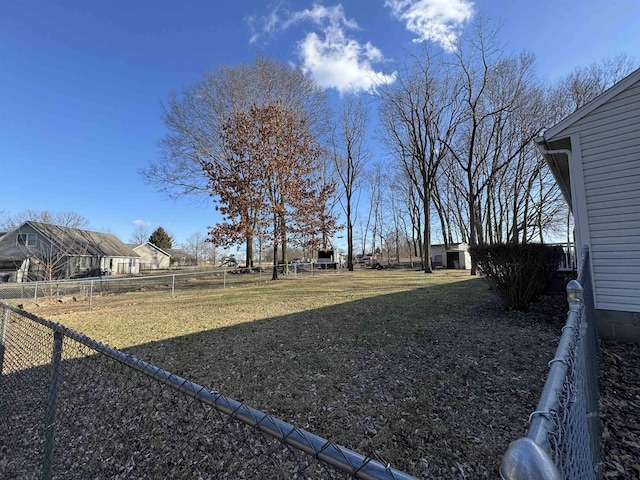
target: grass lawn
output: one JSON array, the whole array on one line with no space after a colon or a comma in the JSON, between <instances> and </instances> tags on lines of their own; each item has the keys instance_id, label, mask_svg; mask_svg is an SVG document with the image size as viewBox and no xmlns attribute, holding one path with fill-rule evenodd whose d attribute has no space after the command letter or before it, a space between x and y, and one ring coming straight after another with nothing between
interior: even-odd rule
<instances>
[{"instance_id":1,"label":"grass lawn","mask_svg":"<svg viewBox=\"0 0 640 480\"><path fill-rule=\"evenodd\" d=\"M444 271L429 275L407 270L363 270L221 290L195 284L172 299L163 292L146 291L95 298L91 312L83 301L28 308L34 313L62 324L260 410L366 455L374 450L395 467L420 478L496 478L501 457L511 441L525 434L528 415L534 409L565 318L566 300L546 296L528 313L504 313L481 279L468 277L468 272Z\"/></svg>"}]
</instances>

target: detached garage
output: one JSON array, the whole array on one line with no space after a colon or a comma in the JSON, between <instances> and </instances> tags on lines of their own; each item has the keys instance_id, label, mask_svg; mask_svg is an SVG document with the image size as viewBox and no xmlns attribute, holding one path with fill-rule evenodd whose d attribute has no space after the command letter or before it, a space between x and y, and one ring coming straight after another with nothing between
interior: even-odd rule
<instances>
[{"instance_id":1,"label":"detached garage","mask_svg":"<svg viewBox=\"0 0 640 480\"><path fill-rule=\"evenodd\" d=\"M640 69L636 71L544 133L536 142L552 171L574 215L576 244L589 247L591 275L599 333L604 338L640 342ZM578 247L578 255L583 255Z\"/></svg>"}]
</instances>

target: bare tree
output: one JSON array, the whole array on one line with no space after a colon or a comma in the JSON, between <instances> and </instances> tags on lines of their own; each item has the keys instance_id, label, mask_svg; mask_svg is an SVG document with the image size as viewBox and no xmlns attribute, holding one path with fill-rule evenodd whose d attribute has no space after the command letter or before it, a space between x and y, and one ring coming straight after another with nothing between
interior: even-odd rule
<instances>
[{"instance_id":1,"label":"bare tree","mask_svg":"<svg viewBox=\"0 0 640 480\"><path fill-rule=\"evenodd\" d=\"M453 138L460 120L458 93L460 88L448 65L442 62L440 57L433 57L426 48L423 57L415 59L410 70L400 75L395 83L381 90L381 113L383 129L383 137L389 150L399 161L422 202L422 219L423 265L425 273L431 273L431 209L436 181L441 163L447 153L445 145Z\"/></svg>"},{"instance_id":2,"label":"bare tree","mask_svg":"<svg viewBox=\"0 0 640 480\"><path fill-rule=\"evenodd\" d=\"M462 173L469 227L468 238L472 247L487 240L484 236L486 232L483 228L483 218L487 213L487 191L491 197L496 178L527 146L539 132L540 127L518 130L517 122L512 121L515 112L526 107L530 92L533 72L533 57L525 53L513 58L505 58L494 32L487 32L486 23L482 19L475 23L475 33L464 42L460 42L454 54L461 90L461 100L464 106L461 118L463 123L453 141L443 141ZM471 275L476 275L476 264L472 257Z\"/></svg>"},{"instance_id":3,"label":"bare tree","mask_svg":"<svg viewBox=\"0 0 640 480\"><path fill-rule=\"evenodd\" d=\"M578 67L554 86L550 93L549 103L553 106L553 110L547 120L551 126L584 105L629 74L638 67L638 62L624 54L608 58L605 58L586 67Z\"/></svg>"},{"instance_id":4,"label":"bare tree","mask_svg":"<svg viewBox=\"0 0 640 480\"><path fill-rule=\"evenodd\" d=\"M0 212L0 232L5 232L12 229L12 224L10 220L10 218L7 212L3 210L1 211Z\"/></svg>"},{"instance_id":5,"label":"bare tree","mask_svg":"<svg viewBox=\"0 0 640 480\"><path fill-rule=\"evenodd\" d=\"M401 241L405 234L406 226L405 211L403 210L404 202L403 196L404 192L402 188L398 188L394 180L389 187L388 208L391 218L391 229L390 234L388 237L388 243L393 247L394 251L395 262L400 264L402 246ZM391 254L390 248L388 251L389 255ZM409 253L410 259L412 255Z\"/></svg>"},{"instance_id":6,"label":"bare tree","mask_svg":"<svg viewBox=\"0 0 640 480\"><path fill-rule=\"evenodd\" d=\"M202 262L211 261L215 262L215 253L212 258L212 250L215 251L215 247L208 241L206 236L199 232L195 232L189 236L185 242L181 246L189 256L193 257L197 266Z\"/></svg>"},{"instance_id":7,"label":"bare tree","mask_svg":"<svg viewBox=\"0 0 640 480\"><path fill-rule=\"evenodd\" d=\"M131 235L129 239L130 243L133 243L139 245L143 244L147 242L150 236L149 230L146 226L142 225L137 225L134 231Z\"/></svg>"},{"instance_id":8,"label":"bare tree","mask_svg":"<svg viewBox=\"0 0 640 480\"><path fill-rule=\"evenodd\" d=\"M141 171L142 178L173 199L184 196L203 199L211 196L219 207L225 205L221 196L225 193L215 189L216 181L210 174L219 170L241 172L232 164L236 159L231 152L223 134L223 126L232 116L248 111L253 106L259 107L278 102L289 111L294 112L300 121L305 121L311 133L317 137L326 135L329 116L324 92L301 72L282 62L277 62L258 57L251 65L221 66L204 76L202 80L186 88L179 94L171 94L164 106L164 123L168 130L160 145L160 159ZM256 227L243 232L228 231L234 240L245 239L248 263L253 259L253 237ZM244 220L255 218L255 212L243 212Z\"/></svg>"},{"instance_id":9,"label":"bare tree","mask_svg":"<svg viewBox=\"0 0 640 480\"><path fill-rule=\"evenodd\" d=\"M367 225L370 230L370 236L371 242L369 251L372 253L381 253L385 241L383 241L386 218L384 210L384 198L388 187L387 176L385 173L385 166L380 162L376 162L371 167L367 174L369 208Z\"/></svg>"},{"instance_id":10,"label":"bare tree","mask_svg":"<svg viewBox=\"0 0 640 480\"><path fill-rule=\"evenodd\" d=\"M47 210L37 211L39 210L26 210L16 214L7 216L5 223L7 230L15 229L26 221L33 221L46 224L72 228L85 229L89 227L89 221L81 215L75 212L55 212Z\"/></svg>"},{"instance_id":11,"label":"bare tree","mask_svg":"<svg viewBox=\"0 0 640 480\"><path fill-rule=\"evenodd\" d=\"M341 107L333 137L333 160L335 173L342 191L340 197L340 202L346 217L347 237L347 265L349 272L354 270L353 259L354 255L353 242L353 228L357 212L357 201L361 180L371 156L365 145L368 110L361 97L348 96L343 98Z\"/></svg>"}]
</instances>

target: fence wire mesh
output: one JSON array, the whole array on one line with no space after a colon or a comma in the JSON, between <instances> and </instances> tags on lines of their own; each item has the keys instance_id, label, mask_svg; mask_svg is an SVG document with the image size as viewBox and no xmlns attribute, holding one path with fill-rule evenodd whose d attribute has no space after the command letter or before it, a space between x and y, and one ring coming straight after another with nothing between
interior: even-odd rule
<instances>
[{"instance_id":1,"label":"fence wire mesh","mask_svg":"<svg viewBox=\"0 0 640 480\"><path fill-rule=\"evenodd\" d=\"M597 336L589 256L589 250L585 246L578 281L569 282L567 289L570 308L555 357L550 363L550 371L536 410L531 416L531 423L527 437L513 442L504 456L500 470L502 478L512 480L525 480L541 478L541 473L545 472L544 479L590 480L601 477L601 435L598 405L599 344ZM532 448L530 440L537 446Z\"/></svg>"},{"instance_id":2,"label":"fence wire mesh","mask_svg":"<svg viewBox=\"0 0 640 480\"><path fill-rule=\"evenodd\" d=\"M586 402L583 359L583 330L579 327L574 333L570 350L566 358L568 365L568 374L558 395L558 409L551 412L551 417L556 427L549 433L549 441L552 449L555 462L564 479L573 480L587 480L596 478L590 443L590 433L588 428Z\"/></svg>"},{"instance_id":3,"label":"fence wire mesh","mask_svg":"<svg viewBox=\"0 0 640 480\"><path fill-rule=\"evenodd\" d=\"M0 478L88 479L93 478L134 479L138 478L263 479L369 478L408 479L413 477L393 469L374 455L365 457L179 377L63 327L3 304L0 356Z\"/></svg>"},{"instance_id":4,"label":"fence wire mesh","mask_svg":"<svg viewBox=\"0 0 640 480\"><path fill-rule=\"evenodd\" d=\"M169 296L173 296L182 291L188 291L194 288L220 289L237 287L262 283L271 280L272 267L258 267L251 273L247 273L245 269L237 268L214 268L150 275L126 276L109 276L83 279L16 283L0 283L0 300L13 305L22 305L49 301L58 302L85 302L90 309L92 298L131 292L154 291L164 291ZM332 269L322 265L309 263L279 266L279 279L293 281L306 276L336 274L341 269Z\"/></svg>"}]
</instances>

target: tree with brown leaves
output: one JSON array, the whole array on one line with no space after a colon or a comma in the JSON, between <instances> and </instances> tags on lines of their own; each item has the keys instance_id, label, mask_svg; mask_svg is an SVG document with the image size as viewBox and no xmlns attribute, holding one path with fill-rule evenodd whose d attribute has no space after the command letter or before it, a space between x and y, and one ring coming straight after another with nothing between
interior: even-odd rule
<instances>
[{"instance_id":1,"label":"tree with brown leaves","mask_svg":"<svg viewBox=\"0 0 640 480\"><path fill-rule=\"evenodd\" d=\"M279 102L300 119L304 119L313 135L318 138L327 132L329 115L324 91L301 71L284 62L258 57L250 64L240 64L233 66L221 65L204 75L200 81L183 89L180 93L171 93L164 104L163 118L167 131L160 143L160 158L139 172L145 180L169 197L213 198L214 203L223 214L224 220L212 229L214 245L227 246L246 240L247 266L252 267L254 238L250 234L257 230L248 226L255 212L249 210L242 213L242 227L234 220L240 213L232 210L227 211L227 193L218 187L217 175L228 176L229 181L235 174L239 189L247 174L241 167L249 166L235 164L237 159L229 149L223 134L223 127L237 112L248 112L252 105L264 106L274 102Z\"/></svg>"},{"instance_id":2,"label":"tree with brown leaves","mask_svg":"<svg viewBox=\"0 0 640 480\"><path fill-rule=\"evenodd\" d=\"M278 278L278 254L281 247L283 265L287 263L286 252L288 236L307 233L311 230L321 234L332 235L336 221L328 216L325 210L327 200L333 189L332 184L318 185L318 173L321 167L319 146L310 133L307 122L277 101L263 106L253 105L248 112L239 112L229 118L223 128L223 137L234 159L228 162L234 168L209 170L208 174L212 181L212 188L223 193L221 211L228 220L226 232L221 229L213 230L212 235L227 236L231 238L235 235L258 235L273 243L273 280Z\"/></svg>"}]
</instances>

